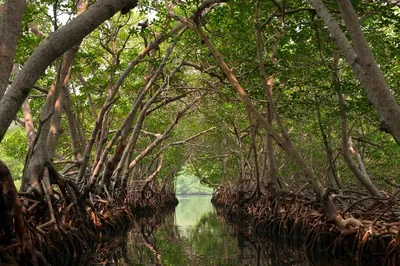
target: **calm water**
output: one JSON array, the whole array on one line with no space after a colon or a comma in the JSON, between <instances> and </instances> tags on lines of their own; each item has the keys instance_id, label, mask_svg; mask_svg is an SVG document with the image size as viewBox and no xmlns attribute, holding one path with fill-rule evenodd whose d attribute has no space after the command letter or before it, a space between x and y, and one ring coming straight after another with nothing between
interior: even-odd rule
<instances>
[{"instance_id":1,"label":"calm water","mask_svg":"<svg viewBox=\"0 0 400 266\"><path fill-rule=\"evenodd\" d=\"M226 225L216 212L210 201L211 196L179 196L179 203L174 212L164 217L153 217L136 221L132 229L125 236L109 240L98 252L92 262L96 265L185 265L294 265L355 265L350 261L333 259L328 257L312 256L301 250L282 246L246 236L246 233L237 233L239 228L235 228L231 225Z\"/></svg>"}]
</instances>

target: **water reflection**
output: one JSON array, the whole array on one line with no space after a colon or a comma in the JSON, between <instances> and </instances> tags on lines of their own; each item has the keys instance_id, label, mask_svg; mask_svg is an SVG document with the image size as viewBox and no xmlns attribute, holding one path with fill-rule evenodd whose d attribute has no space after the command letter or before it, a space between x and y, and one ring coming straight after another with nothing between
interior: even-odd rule
<instances>
[{"instance_id":1,"label":"water reflection","mask_svg":"<svg viewBox=\"0 0 400 266\"><path fill-rule=\"evenodd\" d=\"M184 232L193 227L200 221L202 217L214 213L214 209L210 201L212 196L206 195L204 196L178 196L179 203L176 207L175 212L175 223L178 227L180 232Z\"/></svg>"},{"instance_id":2,"label":"water reflection","mask_svg":"<svg viewBox=\"0 0 400 266\"><path fill-rule=\"evenodd\" d=\"M349 258L343 258L339 260L324 256L315 256L307 253L300 248L292 247L289 242L282 245L263 239L252 236L245 228L241 228L237 225L228 225L217 214L210 202L210 196L187 196L179 198L180 203L177 207L175 212L163 217L153 217L135 221L133 228L126 235L104 243L95 257L92 264L97 265L101 264L116 265L222 265L345 265L355 265Z\"/></svg>"}]
</instances>

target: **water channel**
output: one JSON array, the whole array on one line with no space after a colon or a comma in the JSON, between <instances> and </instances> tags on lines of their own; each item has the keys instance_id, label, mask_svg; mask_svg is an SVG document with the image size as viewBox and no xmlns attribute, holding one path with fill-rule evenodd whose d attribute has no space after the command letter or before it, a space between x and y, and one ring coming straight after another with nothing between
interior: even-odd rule
<instances>
[{"instance_id":1,"label":"water channel","mask_svg":"<svg viewBox=\"0 0 400 266\"><path fill-rule=\"evenodd\" d=\"M133 226L125 235L106 242L101 246L91 262L94 265L205 265L302 265L355 265L351 257L339 258L333 258L328 255L326 256L308 254L302 249L283 245L252 236L244 230L240 233L237 226L226 224L216 211L210 201L211 196L179 196L179 204L174 211L162 217L152 217L136 221ZM374 263L370 265L378 265Z\"/></svg>"}]
</instances>

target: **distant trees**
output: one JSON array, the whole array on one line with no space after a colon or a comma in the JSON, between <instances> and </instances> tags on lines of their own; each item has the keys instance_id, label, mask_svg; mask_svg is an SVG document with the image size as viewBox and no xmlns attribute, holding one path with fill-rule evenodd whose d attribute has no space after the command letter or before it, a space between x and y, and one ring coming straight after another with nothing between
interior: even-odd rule
<instances>
[{"instance_id":1,"label":"distant trees","mask_svg":"<svg viewBox=\"0 0 400 266\"><path fill-rule=\"evenodd\" d=\"M213 192L212 188L207 187L201 184L199 180L196 176L189 174L191 173L182 172L182 173L177 175L176 178L176 194L181 195L201 195L206 194L210 195Z\"/></svg>"}]
</instances>

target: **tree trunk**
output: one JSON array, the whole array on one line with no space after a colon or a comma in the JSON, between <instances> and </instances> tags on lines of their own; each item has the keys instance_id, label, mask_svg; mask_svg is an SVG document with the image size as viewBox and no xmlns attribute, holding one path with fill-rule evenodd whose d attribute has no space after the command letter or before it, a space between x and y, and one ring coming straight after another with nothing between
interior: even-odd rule
<instances>
[{"instance_id":1,"label":"tree trunk","mask_svg":"<svg viewBox=\"0 0 400 266\"><path fill-rule=\"evenodd\" d=\"M259 122L264 128L273 138L278 145L293 159L301 170L308 181L312 186L316 194L317 199L321 201L326 218L328 222L336 224L339 228L343 228L350 224L354 226L358 226L363 225L358 220L352 219L348 219L344 220L338 213L325 187L320 182L313 171L298 151L294 146L288 134L284 129L278 117L277 118L278 125L280 126L282 132L283 138L276 132L268 122L255 107L245 91L234 75L232 71L225 62L219 52L203 31L196 25L191 24L190 22L186 21L186 25L197 33L204 42L216 60L221 69L229 80L232 86L241 97L247 109L254 114Z\"/></svg>"},{"instance_id":2,"label":"tree trunk","mask_svg":"<svg viewBox=\"0 0 400 266\"><path fill-rule=\"evenodd\" d=\"M94 4L85 12L66 25L60 28L43 41L35 50L19 73L15 78L11 86L7 92L0 100L0 140L2 140L4 135L19 109L31 90L34 84L46 69L54 60L80 41L91 32L121 9L128 7L135 6L138 0L99 0Z\"/></svg>"},{"instance_id":3,"label":"tree trunk","mask_svg":"<svg viewBox=\"0 0 400 266\"><path fill-rule=\"evenodd\" d=\"M50 130L50 120L54 112L54 105L59 93L58 89L59 87L59 74L53 82L41 111L40 118L40 122L38 132L36 136L35 142L30 154L28 156L27 167L27 171L24 172L21 188L22 191L25 191L31 186L37 190L37 191L42 192L40 181L44 167L45 163L48 159L47 148L47 140Z\"/></svg>"},{"instance_id":4,"label":"tree trunk","mask_svg":"<svg viewBox=\"0 0 400 266\"><path fill-rule=\"evenodd\" d=\"M78 121L73 111L71 98L70 95L69 91L66 87L62 87L61 92L64 97L64 102L63 107L67 118L68 124L68 129L70 133L72 146L72 151L74 155L76 161L81 161L83 156L83 151L85 143L81 140Z\"/></svg>"},{"instance_id":5,"label":"tree trunk","mask_svg":"<svg viewBox=\"0 0 400 266\"><path fill-rule=\"evenodd\" d=\"M342 134L342 149L344 158L346 163L356 178L359 183L374 197L382 197L381 193L371 181L366 173L364 169L365 174L361 171L353 161L350 154L350 149L355 149L349 146L349 140L347 130L346 114L345 105L345 101L342 93L338 93L341 114ZM361 165L363 168L363 164L361 160Z\"/></svg>"},{"instance_id":6,"label":"tree trunk","mask_svg":"<svg viewBox=\"0 0 400 266\"><path fill-rule=\"evenodd\" d=\"M64 104L64 100L69 96L65 95L69 93L68 89L68 85L71 74L71 68L74 62L75 58L81 44L79 43L70 49L63 55L60 72L60 80L59 84L60 88L58 88L59 96L55 104L54 110L54 114L52 117L50 130L47 142L47 149L48 157L51 161L55 155L57 142L60 134L61 129L60 127L61 125L62 111ZM76 4L77 8L77 16L81 15L86 10L88 5L88 1L78 0Z\"/></svg>"},{"instance_id":7,"label":"tree trunk","mask_svg":"<svg viewBox=\"0 0 400 266\"><path fill-rule=\"evenodd\" d=\"M381 129L391 134L394 138L396 142L400 145L400 109L397 102L390 89L378 66L361 29L357 15L349 0L337 0L344 20L350 36L354 45L354 49L338 25L321 0L309 0L314 7L319 15L325 23L338 48L340 49L349 65L352 67L353 71L366 91L369 99L379 114L381 122Z\"/></svg>"},{"instance_id":8,"label":"tree trunk","mask_svg":"<svg viewBox=\"0 0 400 266\"><path fill-rule=\"evenodd\" d=\"M110 106L115 95L118 91L124 81L135 66L149 53L153 50L157 49L158 45L166 40L178 31L184 28L184 25L181 23L165 34L161 34L156 40L152 42L135 57L135 59L130 62L128 66L115 83L110 94L108 96L105 102L101 108L96 120L95 126L92 132L88 143L86 146L81 166L80 171L76 179L78 183L84 178L85 170L89 160L90 154L96 138L98 131L100 128L100 124L103 119L104 115L106 111ZM134 106L132 109L134 110L132 115L134 116L136 109L135 104L140 103L135 100ZM136 98L144 97L141 91ZM112 144L114 146L116 139ZM128 123L125 120L124 123ZM100 161L102 160L100 157ZM118 133L121 134L121 132Z\"/></svg>"},{"instance_id":9,"label":"tree trunk","mask_svg":"<svg viewBox=\"0 0 400 266\"><path fill-rule=\"evenodd\" d=\"M234 121L234 123L233 124L235 137L236 137L237 146L238 150L238 154L240 158L240 162L238 162L238 168L239 172L238 179L238 183L242 185L242 180L245 179L245 160L243 148L243 143L242 138L240 133L241 133L236 126ZM241 189L242 190L243 190L242 186Z\"/></svg>"},{"instance_id":10,"label":"tree trunk","mask_svg":"<svg viewBox=\"0 0 400 266\"><path fill-rule=\"evenodd\" d=\"M262 53L262 47L261 30L258 19L258 7L257 9L257 23L256 27L257 41L257 53L258 63L260 70L260 77L268 100L266 114L266 119L269 124L272 125L273 119L272 93L274 85L274 77L272 73L267 80L265 73L265 65ZM266 157L264 160L267 160L268 172L268 177L267 182L270 194L272 198L278 197L280 188L279 188L277 176L277 169L275 160L275 156L273 146L273 140L271 135L267 131L266 137L265 146L266 152L265 151ZM270 56L272 63L276 62L275 56L277 48L277 43L274 43L271 51Z\"/></svg>"},{"instance_id":11,"label":"tree trunk","mask_svg":"<svg viewBox=\"0 0 400 266\"><path fill-rule=\"evenodd\" d=\"M62 60L59 76L60 82L57 83L58 87L57 90L59 94L54 106L54 113L52 117L51 122L50 130L47 141L47 148L48 157L51 161L55 154L58 137L59 137L61 128L60 129L62 115L62 111L64 104L65 99L69 96L65 94L68 93L68 84L71 74L71 68L79 48L79 44L78 44L65 53Z\"/></svg>"},{"instance_id":12,"label":"tree trunk","mask_svg":"<svg viewBox=\"0 0 400 266\"><path fill-rule=\"evenodd\" d=\"M337 172L335 162L329 140L327 135L324 130L322 123L321 114L319 106L317 106L317 112L318 120L320 131L322 136L326 154L327 154L327 158L329 163L329 167L327 168L331 171L329 172L328 173L330 186L333 188L337 187L341 189L342 188L340 182Z\"/></svg>"},{"instance_id":13,"label":"tree trunk","mask_svg":"<svg viewBox=\"0 0 400 266\"><path fill-rule=\"evenodd\" d=\"M147 83L145 87L141 91L140 89L138 93L130 112L127 115L119 129L114 135L110 142L102 152L98 162L93 172L90 183L91 183L92 187L96 181L104 162L105 162L107 156L112 147L116 142L118 137L122 134L124 139L120 140L124 143L128 135L130 131L130 126L128 129L127 126L132 124L136 113L143 101L146 95L153 86L159 77L166 64L167 60L172 52L177 42L173 42L167 50L167 52L163 59L162 63L159 66L154 74ZM152 97L145 105L143 109L139 115L135 124L134 130L124 151L119 159L117 170L120 174L123 164L124 165L130 153L133 149L136 144L137 139L139 135L143 122L145 118L148 107L156 100L158 96L167 85L169 83L165 82L163 84ZM108 180L104 180L104 174L101 183L108 183ZM171 79L175 73L177 68L171 75ZM118 184L119 175L116 179ZM108 169L107 172L111 170Z\"/></svg>"},{"instance_id":14,"label":"tree trunk","mask_svg":"<svg viewBox=\"0 0 400 266\"><path fill-rule=\"evenodd\" d=\"M257 149L256 144L256 135L257 127L256 123L253 118L253 114L249 113L248 114L250 125L251 146L252 152L253 150L254 164L255 171L256 185L256 196L258 199L261 195L260 178L260 170L259 166Z\"/></svg>"},{"instance_id":15,"label":"tree trunk","mask_svg":"<svg viewBox=\"0 0 400 266\"><path fill-rule=\"evenodd\" d=\"M6 0L3 6L3 10L0 14L0 82L0 100L5 93L13 66L15 53L19 36L22 26L22 18L26 8L27 4L27 0Z\"/></svg>"},{"instance_id":16,"label":"tree trunk","mask_svg":"<svg viewBox=\"0 0 400 266\"><path fill-rule=\"evenodd\" d=\"M28 149L30 149L31 148L33 143L36 136L33 121L31 110L29 102L29 101L28 97L24 102L22 106L22 110L24 118L24 123L27 136L28 144Z\"/></svg>"},{"instance_id":17,"label":"tree trunk","mask_svg":"<svg viewBox=\"0 0 400 266\"><path fill-rule=\"evenodd\" d=\"M204 95L203 95L196 97L193 102L187 105L183 110L179 111L175 118L174 119L165 130L162 134L157 137L153 142L140 153L136 156L136 157L129 165L129 169L131 170L147 155L158 145L165 139L169 136L169 134L173 129L186 112L193 108L201 99Z\"/></svg>"},{"instance_id":18,"label":"tree trunk","mask_svg":"<svg viewBox=\"0 0 400 266\"><path fill-rule=\"evenodd\" d=\"M115 134L113 138L107 146L99 158L99 163L105 160L104 156L107 156L111 148L116 140L116 136L121 135L116 151L107 161L105 165L101 180L99 183L101 191L103 188L108 189L111 187L112 174L117 167L123 156L129 134L131 131L136 113L138 108L139 108L139 104L134 103L132 109L125 118L119 130ZM145 84L149 84L152 79L153 72L153 68L149 60L148 62L146 74L144 80ZM148 57L153 58L155 50L151 50ZM145 49L147 48L148 44L145 38ZM144 91L139 89L138 96ZM160 75L158 74L156 70L155 75ZM155 82L154 79L151 84Z\"/></svg>"},{"instance_id":19,"label":"tree trunk","mask_svg":"<svg viewBox=\"0 0 400 266\"><path fill-rule=\"evenodd\" d=\"M9 244L11 244L12 233L14 228L19 242L24 244L25 234L25 227L21 205L19 201L19 197L10 172L6 165L0 160L0 232L4 233L4 236Z\"/></svg>"},{"instance_id":20,"label":"tree trunk","mask_svg":"<svg viewBox=\"0 0 400 266\"><path fill-rule=\"evenodd\" d=\"M380 197L382 196L378 189L375 187L367 175L364 175L362 171L356 166L351 157L350 152L349 139L348 134L345 101L343 95L340 91L340 77L338 72L339 62L339 55L336 51L333 55L333 66L332 70L333 82L334 88L338 91L337 94L339 99L341 118L341 126L342 148L343 156L346 163L358 181L372 196L376 197Z\"/></svg>"}]
</instances>

